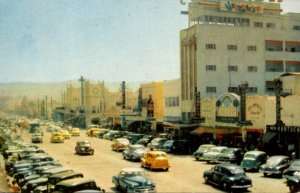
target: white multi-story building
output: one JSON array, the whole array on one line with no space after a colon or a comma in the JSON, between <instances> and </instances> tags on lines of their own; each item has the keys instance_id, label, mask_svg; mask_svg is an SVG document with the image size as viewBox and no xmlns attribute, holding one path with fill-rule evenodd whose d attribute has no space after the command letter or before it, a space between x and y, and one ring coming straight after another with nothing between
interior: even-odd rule
<instances>
[{"instance_id":1,"label":"white multi-story building","mask_svg":"<svg viewBox=\"0 0 300 193\"><path fill-rule=\"evenodd\" d=\"M283 14L279 0L269 0L272 2L265 2L258 0L234 0L230 1L226 0L192 0L189 4L189 28L180 31L181 83L181 95L182 101L181 105L183 122L188 122L194 114L193 107L195 95L195 87L201 94L201 98L216 96L228 92L237 92L240 84L245 81L249 84L248 95L274 95L274 79L279 78L282 73L289 72L300 72L300 13L287 13Z\"/></svg>"}]
</instances>

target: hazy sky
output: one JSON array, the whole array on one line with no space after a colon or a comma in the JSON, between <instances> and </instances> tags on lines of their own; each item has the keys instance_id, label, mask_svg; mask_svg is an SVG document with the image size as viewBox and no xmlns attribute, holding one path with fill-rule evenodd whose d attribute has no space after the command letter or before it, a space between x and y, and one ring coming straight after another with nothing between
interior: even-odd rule
<instances>
[{"instance_id":1,"label":"hazy sky","mask_svg":"<svg viewBox=\"0 0 300 193\"><path fill-rule=\"evenodd\" d=\"M54 82L77 79L81 76L91 80L102 80L110 82L121 81L131 82L144 81L167 80L179 78L179 31L188 27L188 17L179 13L183 10L187 10L187 6L180 4L180 0L0 0L0 82L15 82L19 81L34 82ZM285 12L300 12L300 0L283 0L282 7Z\"/></svg>"}]
</instances>

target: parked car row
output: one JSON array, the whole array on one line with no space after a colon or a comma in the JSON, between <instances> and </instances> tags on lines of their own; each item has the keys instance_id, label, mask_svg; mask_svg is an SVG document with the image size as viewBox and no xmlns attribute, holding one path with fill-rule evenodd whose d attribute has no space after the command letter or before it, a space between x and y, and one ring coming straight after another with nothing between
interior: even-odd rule
<instances>
[{"instance_id":1,"label":"parked car row","mask_svg":"<svg viewBox=\"0 0 300 193\"><path fill-rule=\"evenodd\" d=\"M58 193L71 193L84 191L101 192L106 192L101 188L99 187L93 179L84 178L83 173L75 171L73 169L64 167L45 151L41 149L36 145L23 143L22 138L15 139L8 137L2 145L1 143L1 153L5 160L5 167L7 175L11 182L13 181L17 183L22 193L49 193L53 192Z\"/></svg>"}]
</instances>

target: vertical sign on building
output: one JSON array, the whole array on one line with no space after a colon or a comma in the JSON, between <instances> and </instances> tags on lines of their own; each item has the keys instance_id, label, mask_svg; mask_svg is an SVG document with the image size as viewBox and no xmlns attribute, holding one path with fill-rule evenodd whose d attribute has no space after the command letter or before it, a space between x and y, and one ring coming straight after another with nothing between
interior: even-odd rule
<instances>
[{"instance_id":1,"label":"vertical sign on building","mask_svg":"<svg viewBox=\"0 0 300 193\"><path fill-rule=\"evenodd\" d=\"M200 100L200 92L196 92L195 97L195 117L200 119L201 117L201 111L200 104L201 106L200 102L201 98Z\"/></svg>"},{"instance_id":2,"label":"vertical sign on building","mask_svg":"<svg viewBox=\"0 0 300 193\"><path fill-rule=\"evenodd\" d=\"M149 95L149 98L147 102L147 117L154 117L154 103L152 99L152 97L153 96Z\"/></svg>"},{"instance_id":3,"label":"vertical sign on building","mask_svg":"<svg viewBox=\"0 0 300 193\"><path fill-rule=\"evenodd\" d=\"M121 89L122 95L122 109L125 109L126 107L126 88L125 81L122 81Z\"/></svg>"},{"instance_id":4,"label":"vertical sign on building","mask_svg":"<svg viewBox=\"0 0 300 193\"><path fill-rule=\"evenodd\" d=\"M275 85L275 89L276 101L276 125L281 126L279 125L283 125L283 123L281 119L281 100L280 96L281 98L282 88L282 81L279 79L275 79L274 81Z\"/></svg>"},{"instance_id":5,"label":"vertical sign on building","mask_svg":"<svg viewBox=\"0 0 300 193\"><path fill-rule=\"evenodd\" d=\"M248 83L244 83L239 86L240 98L240 120L238 121L245 123L246 121L246 92L248 88Z\"/></svg>"}]
</instances>

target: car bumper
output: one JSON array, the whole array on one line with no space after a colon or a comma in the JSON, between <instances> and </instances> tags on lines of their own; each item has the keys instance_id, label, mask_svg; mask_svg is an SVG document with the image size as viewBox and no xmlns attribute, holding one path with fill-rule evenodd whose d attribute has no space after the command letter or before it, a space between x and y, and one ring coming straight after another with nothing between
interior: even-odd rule
<instances>
[{"instance_id":1,"label":"car bumper","mask_svg":"<svg viewBox=\"0 0 300 193\"><path fill-rule=\"evenodd\" d=\"M243 189L252 187L252 185L234 185L230 187L233 189Z\"/></svg>"}]
</instances>

